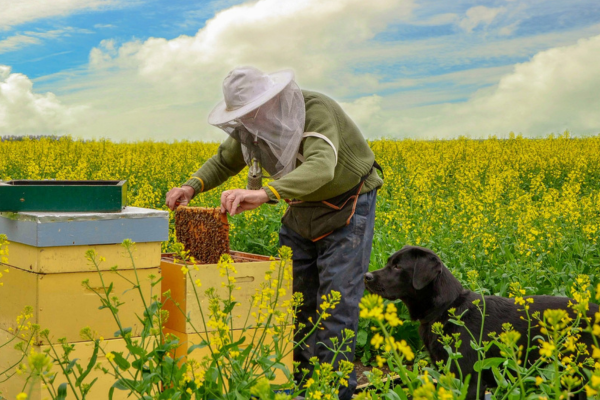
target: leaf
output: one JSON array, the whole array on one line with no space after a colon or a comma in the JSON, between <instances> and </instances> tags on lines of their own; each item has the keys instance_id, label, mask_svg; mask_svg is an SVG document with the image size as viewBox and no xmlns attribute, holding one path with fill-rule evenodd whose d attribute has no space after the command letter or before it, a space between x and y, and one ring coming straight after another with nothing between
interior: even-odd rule
<instances>
[{"instance_id":1,"label":"leaf","mask_svg":"<svg viewBox=\"0 0 600 400\"><path fill-rule=\"evenodd\" d=\"M509 400L520 400L522 397L519 388L515 388L509 395Z\"/></svg>"},{"instance_id":2,"label":"leaf","mask_svg":"<svg viewBox=\"0 0 600 400\"><path fill-rule=\"evenodd\" d=\"M499 386L503 388L507 388L508 387L508 383L497 367L492 366L492 371L494 375L495 379Z\"/></svg>"},{"instance_id":3,"label":"leaf","mask_svg":"<svg viewBox=\"0 0 600 400\"><path fill-rule=\"evenodd\" d=\"M118 366L121 370L125 371L131 367L130 363L123 357L122 352L111 352L114 356L114 361Z\"/></svg>"},{"instance_id":4,"label":"leaf","mask_svg":"<svg viewBox=\"0 0 600 400\"><path fill-rule=\"evenodd\" d=\"M504 358L496 357L492 357L494 358L490 358L482 360L476 362L473 367L476 372L480 372L483 370L488 369L492 367L498 367L501 363L505 361L505 359Z\"/></svg>"},{"instance_id":5,"label":"leaf","mask_svg":"<svg viewBox=\"0 0 600 400\"><path fill-rule=\"evenodd\" d=\"M70 373L75 365L77 363L78 359L73 359L75 360L70 361L68 365L65 367L65 371L66 373Z\"/></svg>"},{"instance_id":6,"label":"leaf","mask_svg":"<svg viewBox=\"0 0 600 400\"><path fill-rule=\"evenodd\" d=\"M360 329L357 335L356 342L356 344L357 346L362 347L366 345L368 337L368 333L364 330Z\"/></svg>"},{"instance_id":7,"label":"leaf","mask_svg":"<svg viewBox=\"0 0 600 400\"><path fill-rule=\"evenodd\" d=\"M247 400L247 397L242 395L243 394L241 394L236 390L234 393L237 400Z\"/></svg>"},{"instance_id":8,"label":"leaf","mask_svg":"<svg viewBox=\"0 0 600 400\"><path fill-rule=\"evenodd\" d=\"M388 400L401 400L401 399L398 394L393 391L390 391L384 395L384 398Z\"/></svg>"},{"instance_id":9,"label":"leaf","mask_svg":"<svg viewBox=\"0 0 600 400\"><path fill-rule=\"evenodd\" d=\"M134 387L135 385L135 381L128 379L122 378L113 384L112 389L117 389L121 390L130 391L132 386Z\"/></svg>"},{"instance_id":10,"label":"leaf","mask_svg":"<svg viewBox=\"0 0 600 400\"><path fill-rule=\"evenodd\" d=\"M194 350L199 349L201 349L207 346L208 344L204 339L201 343L193 345L188 348L187 354L191 354Z\"/></svg>"},{"instance_id":11,"label":"leaf","mask_svg":"<svg viewBox=\"0 0 600 400\"><path fill-rule=\"evenodd\" d=\"M230 303L224 308L223 313L227 314L231 313L231 312L235 306L235 305L239 303L234 301Z\"/></svg>"},{"instance_id":12,"label":"leaf","mask_svg":"<svg viewBox=\"0 0 600 400\"><path fill-rule=\"evenodd\" d=\"M99 343L98 341L94 341L94 348L92 356L89 362L87 367L76 380L76 386L80 387L83 381L89 374L93 368L96 364L99 347Z\"/></svg>"},{"instance_id":13,"label":"leaf","mask_svg":"<svg viewBox=\"0 0 600 400\"><path fill-rule=\"evenodd\" d=\"M132 332L132 328L131 327L127 327L122 330L119 330L114 333L114 337L123 337L127 334Z\"/></svg>"},{"instance_id":14,"label":"leaf","mask_svg":"<svg viewBox=\"0 0 600 400\"><path fill-rule=\"evenodd\" d=\"M131 354L136 355L140 357L144 356L146 353L145 349L142 348L142 347L135 345L131 344L133 345L128 345L127 348L130 352Z\"/></svg>"},{"instance_id":15,"label":"leaf","mask_svg":"<svg viewBox=\"0 0 600 400\"><path fill-rule=\"evenodd\" d=\"M67 383L62 383L58 388L57 393L57 397L56 395L55 400L65 400L67 395Z\"/></svg>"},{"instance_id":16,"label":"leaf","mask_svg":"<svg viewBox=\"0 0 600 400\"><path fill-rule=\"evenodd\" d=\"M396 393L401 400L408 400L408 398L406 394L400 385L399 385L395 387L394 388L394 393Z\"/></svg>"},{"instance_id":17,"label":"leaf","mask_svg":"<svg viewBox=\"0 0 600 400\"><path fill-rule=\"evenodd\" d=\"M144 315L147 319L148 318L156 314L159 308L159 302L157 301L155 301L150 304L150 306L144 311Z\"/></svg>"}]
</instances>

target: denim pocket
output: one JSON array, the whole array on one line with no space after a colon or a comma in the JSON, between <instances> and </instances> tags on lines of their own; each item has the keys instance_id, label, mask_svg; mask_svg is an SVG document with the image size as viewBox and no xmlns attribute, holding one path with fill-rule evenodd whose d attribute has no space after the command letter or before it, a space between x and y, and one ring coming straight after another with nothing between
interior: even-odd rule
<instances>
[{"instance_id":1,"label":"denim pocket","mask_svg":"<svg viewBox=\"0 0 600 400\"><path fill-rule=\"evenodd\" d=\"M367 224L367 216L358 214L357 212L353 217L352 226L353 224L353 230L352 228L353 234L354 234L358 236L362 239L362 237L365 233Z\"/></svg>"},{"instance_id":2,"label":"denim pocket","mask_svg":"<svg viewBox=\"0 0 600 400\"><path fill-rule=\"evenodd\" d=\"M363 194L359 195L355 209L355 215L358 215L366 217L369 214L370 208L369 193L365 193L367 194Z\"/></svg>"}]
</instances>

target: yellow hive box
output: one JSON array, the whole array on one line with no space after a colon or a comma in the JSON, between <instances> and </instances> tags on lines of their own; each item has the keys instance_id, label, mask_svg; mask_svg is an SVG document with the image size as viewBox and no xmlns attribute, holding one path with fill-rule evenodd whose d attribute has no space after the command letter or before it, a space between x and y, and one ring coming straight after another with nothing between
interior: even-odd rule
<instances>
[{"instance_id":1,"label":"yellow hive box","mask_svg":"<svg viewBox=\"0 0 600 400\"><path fill-rule=\"evenodd\" d=\"M133 267L129 254L125 248L119 244L53 247L36 247L14 242L10 242L8 263L15 267L34 272L50 274L55 273L78 272L95 270L93 266L84 256L89 249L95 250L98 257L103 257L107 260L99 265L101 270L107 270L116 265L121 269L132 269ZM140 269L153 268L158 266L161 255L161 242L148 242L146 243L136 243L133 253L136 268Z\"/></svg>"},{"instance_id":2,"label":"yellow hive box","mask_svg":"<svg viewBox=\"0 0 600 400\"><path fill-rule=\"evenodd\" d=\"M174 358L182 357L199 361L199 362L206 356L211 356L209 347L198 348L194 349L188 356L187 354L188 348L193 345L201 343L204 337L197 334L186 334L166 328L162 330L164 334L172 334L177 336L181 345L174 354ZM289 342L286 347L285 351L289 352L281 362L288 370L291 374L293 371L293 343ZM282 370L277 370L275 380L270 383L274 384L286 384L288 380ZM248 329L245 334L246 339L244 343L246 345L239 348L241 352L251 343L254 336L255 329ZM233 330L233 337L234 341L238 341L242 336L242 330ZM269 345L273 343L272 335L267 334L262 344ZM292 338L292 328L288 327L285 334L286 338ZM259 342L258 336L253 342ZM259 329L259 334L262 334L263 330Z\"/></svg>"},{"instance_id":3,"label":"yellow hive box","mask_svg":"<svg viewBox=\"0 0 600 400\"><path fill-rule=\"evenodd\" d=\"M163 298L163 309L169 310L169 317L165 327L177 332L194 333L194 326L199 333L204 331L201 315L193 285L196 279L200 279L202 286L196 287L204 315L208 317L208 299L205 293L206 289L213 287L222 298L226 298L228 291L222 284L227 278L220 276L217 264L206 264L198 265L198 272L190 266L191 280L181 272L182 264L174 263L172 255L164 255L161 261L162 293L170 289L172 301L168 301ZM236 279L236 286L242 289L233 291L235 300L238 304L233 311L232 329L240 329L246 326L255 325L255 320L251 315L246 323L246 317L252 305L252 297L260 286L265 280L265 273L270 270L271 261L269 257L239 252L231 252L237 272ZM279 304L292 298L292 283L284 296L278 300ZM186 315L189 315L191 323L186 322ZM179 304L181 311L176 307L173 301ZM235 318L238 314L242 318Z\"/></svg>"},{"instance_id":4,"label":"yellow hive box","mask_svg":"<svg viewBox=\"0 0 600 400\"><path fill-rule=\"evenodd\" d=\"M49 329L53 342L60 338L66 338L69 343L82 341L79 333L82 328L88 326L106 339L114 337L114 333L118 328L109 309L98 310L102 303L96 293L102 290L100 275L96 272L42 274L30 272L4 264L2 268L8 268L9 272L3 275L2 300L0 304L0 328L6 330L16 325L16 318L26 306L33 306L33 317L30 322L39 324L42 329ZM138 290L130 290L132 285L112 271L102 273L105 285L114 284L111 296L117 296L124 304L120 306L119 315L123 327L132 327L132 334L137 337L141 329L141 324L136 316L143 314L143 304ZM158 294L158 287L152 289L149 277L152 273L158 280L159 267L136 270L141 283L141 289L147 302L153 294ZM118 271L126 278L135 282L135 269ZM82 281L88 279L91 290L84 287Z\"/></svg>"},{"instance_id":5,"label":"yellow hive box","mask_svg":"<svg viewBox=\"0 0 600 400\"><path fill-rule=\"evenodd\" d=\"M93 379L98 378L98 381L94 385L89 393L86 397L87 400L104 400L108 399L108 391L115 381L113 377L98 370L92 370L85 382L90 383ZM0 398L13 399L22 391L25 384L26 375L14 375L7 381L0 384L0 392L2 392ZM0 348L0 371L4 371L7 368L19 362L21 354L13 348L17 341L13 341L10 345ZM81 366L85 368L91 359L93 352L93 342L80 342L75 345L75 349L70 355L71 359L78 359ZM127 353L126 345L123 339L113 339L109 340L105 340L102 345L106 352L114 351ZM50 398L47 390L42 387L42 382L36 382L31 389L28 400L39 400ZM128 392L115 389L113 399L123 400L127 399ZM0 344L5 343L11 337L9 333L0 330ZM98 352L97 362L107 366L108 362L103 354L104 353ZM56 387L67 380L62 374L55 380L55 387ZM50 346L44 345L42 346L34 346L33 349L39 353ZM73 394L69 388L67 398L74 398ZM59 370L58 366L54 366L52 371ZM60 347L57 351L62 354Z\"/></svg>"}]
</instances>

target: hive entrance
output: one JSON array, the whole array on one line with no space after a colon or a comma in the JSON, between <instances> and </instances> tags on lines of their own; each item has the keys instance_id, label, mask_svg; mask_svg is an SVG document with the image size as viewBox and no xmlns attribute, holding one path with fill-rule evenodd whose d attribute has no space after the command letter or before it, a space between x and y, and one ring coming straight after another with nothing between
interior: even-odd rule
<instances>
[{"instance_id":1,"label":"hive entrance","mask_svg":"<svg viewBox=\"0 0 600 400\"><path fill-rule=\"evenodd\" d=\"M180 205L175 212L175 224L177 241L183 244L186 251L189 251L189 255L194 257L198 263L205 264L212 264L217 263L222 255L229 252L229 227L226 215L221 213L219 208L184 207Z\"/></svg>"}]
</instances>

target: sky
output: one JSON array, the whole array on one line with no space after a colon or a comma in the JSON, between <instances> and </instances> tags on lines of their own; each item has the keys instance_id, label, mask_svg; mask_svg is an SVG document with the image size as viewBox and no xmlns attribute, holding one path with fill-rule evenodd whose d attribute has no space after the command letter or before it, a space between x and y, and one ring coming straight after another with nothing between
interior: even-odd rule
<instances>
[{"instance_id":1,"label":"sky","mask_svg":"<svg viewBox=\"0 0 600 400\"><path fill-rule=\"evenodd\" d=\"M19 0L0 0L0 123L0 135L52 134L120 141L224 140L226 134L206 123L209 111L222 99L222 80L234 66L252 65L268 73L291 68L301 88L319 91L339 101L367 138L427 139L507 137L511 131L527 137L544 137L568 130L575 136L600 134L600 3L596 0L457 0L450 2L435 0L203 0Z\"/></svg>"}]
</instances>

